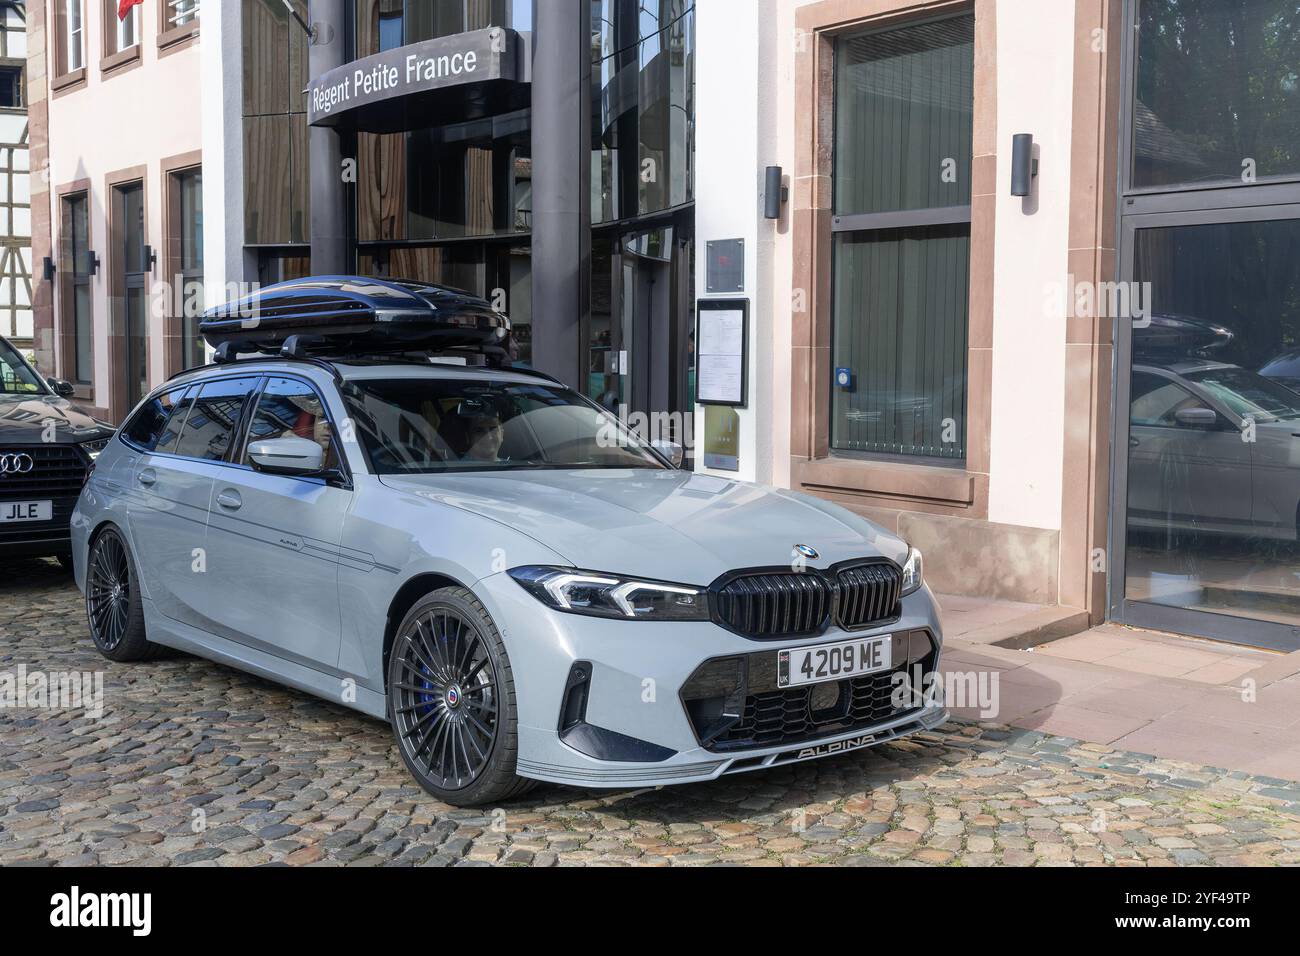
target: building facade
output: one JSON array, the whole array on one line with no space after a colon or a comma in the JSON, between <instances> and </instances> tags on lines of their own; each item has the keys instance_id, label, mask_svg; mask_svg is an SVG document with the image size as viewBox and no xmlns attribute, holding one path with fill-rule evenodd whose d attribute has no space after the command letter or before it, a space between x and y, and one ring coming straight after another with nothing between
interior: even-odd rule
<instances>
[{"instance_id":1,"label":"building facade","mask_svg":"<svg viewBox=\"0 0 1300 956\"><path fill-rule=\"evenodd\" d=\"M198 0L145 0L119 20L116 0L52 0L29 5L32 160L39 173L33 184L33 254L41 275L35 289L36 357L41 370L72 382L77 400L108 421L119 421L154 384L204 357L194 320L203 307L203 184L199 30Z\"/></svg>"},{"instance_id":2,"label":"building facade","mask_svg":"<svg viewBox=\"0 0 1300 956\"><path fill-rule=\"evenodd\" d=\"M146 385L201 357L192 315L255 284L327 270L445 282L485 296L514 320L521 355L621 414L662 415L668 437L690 440L697 471L800 489L867 515L922 548L935 590L1039 605L1029 624L1044 636L1108 619L1275 647L1300 648L1300 301L1296 231L1300 216L1300 13L1293 0L320 0L308 4L250 0L210 5L147 0L122 24L106 2L55 0L28 7L32 169L32 209L36 346L43 368L74 382L82 399L116 421Z\"/></svg>"},{"instance_id":3,"label":"building facade","mask_svg":"<svg viewBox=\"0 0 1300 956\"><path fill-rule=\"evenodd\" d=\"M1282 0L760 0L698 8L698 242L743 239L751 319L750 404L739 413L739 474L827 497L897 530L926 553L928 578L937 591L1043 604L1036 627L1058 631L1106 619L1289 649L1299 648L1300 394L1294 233L1300 154L1300 91L1295 70L1300 9ZM765 219L764 168L779 165L790 197L776 220ZM1017 133L1033 137L1022 169L1015 169Z\"/></svg>"}]
</instances>

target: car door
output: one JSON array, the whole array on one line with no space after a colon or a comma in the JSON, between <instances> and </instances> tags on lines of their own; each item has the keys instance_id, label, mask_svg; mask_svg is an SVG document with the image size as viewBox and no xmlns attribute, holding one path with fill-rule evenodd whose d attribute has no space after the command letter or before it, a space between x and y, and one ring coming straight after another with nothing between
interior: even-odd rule
<instances>
[{"instance_id":1,"label":"car door","mask_svg":"<svg viewBox=\"0 0 1300 956\"><path fill-rule=\"evenodd\" d=\"M206 538L207 504L211 494L212 463L185 456L177 448L200 385L160 391L141 406L124 430L123 437L133 452L120 464L111 478L122 490L134 555L145 598L151 601L156 611L168 618L201 627L202 622L194 609L194 594L202 586L196 575L196 560L200 565Z\"/></svg>"},{"instance_id":2,"label":"car door","mask_svg":"<svg viewBox=\"0 0 1300 956\"><path fill-rule=\"evenodd\" d=\"M341 468L333 430L319 392L304 378L268 375L249 418L248 433L233 461L215 480L209 511L209 545L207 613L224 637L318 669L333 669L337 664L341 631L337 576L342 527L353 494ZM246 453L249 441L294 435L318 441L323 446L328 477L300 477L256 471Z\"/></svg>"}]
</instances>

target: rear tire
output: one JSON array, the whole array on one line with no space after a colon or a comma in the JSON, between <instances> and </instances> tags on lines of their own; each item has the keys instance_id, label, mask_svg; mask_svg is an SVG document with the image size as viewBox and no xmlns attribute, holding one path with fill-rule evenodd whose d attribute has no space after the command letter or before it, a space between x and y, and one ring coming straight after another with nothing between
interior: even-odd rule
<instances>
[{"instance_id":1,"label":"rear tire","mask_svg":"<svg viewBox=\"0 0 1300 956\"><path fill-rule=\"evenodd\" d=\"M511 665L499 632L483 605L465 588L443 588L417 601L400 624L390 653L388 669L388 711L399 752L410 773L426 791L447 804L468 807L496 803L518 797L534 786L534 781L517 776L517 712Z\"/></svg>"},{"instance_id":2,"label":"rear tire","mask_svg":"<svg viewBox=\"0 0 1300 956\"><path fill-rule=\"evenodd\" d=\"M107 528L96 538L89 552L86 576L86 607L91 636L98 650L108 659L119 662L145 661L161 656L166 649L147 640L144 617L134 562L126 542L115 528Z\"/></svg>"}]
</instances>

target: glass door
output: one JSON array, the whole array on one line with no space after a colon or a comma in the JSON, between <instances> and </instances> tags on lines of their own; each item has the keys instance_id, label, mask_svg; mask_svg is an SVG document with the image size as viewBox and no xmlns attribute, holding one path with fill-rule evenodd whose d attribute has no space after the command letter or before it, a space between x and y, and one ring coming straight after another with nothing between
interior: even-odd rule
<instances>
[{"instance_id":1,"label":"glass door","mask_svg":"<svg viewBox=\"0 0 1300 956\"><path fill-rule=\"evenodd\" d=\"M1126 324L1120 341L1116 447L1124 453L1124 484L1115 513L1122 559L1113 597L1120 620L1290 650L1300 649L1300 207L1280 206L1128 217L1125 229L1126 270L1146 297L1145 314Z\"/></svg>"}]
</instances>

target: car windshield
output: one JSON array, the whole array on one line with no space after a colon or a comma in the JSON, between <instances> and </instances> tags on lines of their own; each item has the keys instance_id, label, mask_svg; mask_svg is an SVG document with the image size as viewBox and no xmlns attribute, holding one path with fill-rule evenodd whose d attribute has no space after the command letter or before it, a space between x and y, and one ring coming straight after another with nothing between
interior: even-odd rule
<instances>
[{"instance_id":1,"label":"car windshield","mask_svg":"<svg viewBox=\"0 0 1300 956\"><path fill-rule=\"evenodd\" d=\"M366 448L373 468L378 474L418 474L529 469L662 469L666 467L645 443L621 426L616 419L568 389L540 384L422 377L415 378L351 380L342 389L358 439Z\"/></svg>"},{"instance_id":2,"label":"car windshield","mask_svg":"<svg viewBox=\"0 0 1300 956\"><path fill-rule=\"evenodd\" d=\"M1300 418L1300 394L1249 370L1237 367L1220 367L1188 373L1186 377L1207 390L1239 416L1263 421Z\"/></svg>"},{"instance_id":3,"label":"car windshield","mask_svg":"<svg viewBox=\"0 0 1300 956\"><path fill-rule=\"evenodd\" d=\"M0 338L0 394L43 394L46 390L39 378L26 363L15 348Z\"/></svg>"}]
</instances>

